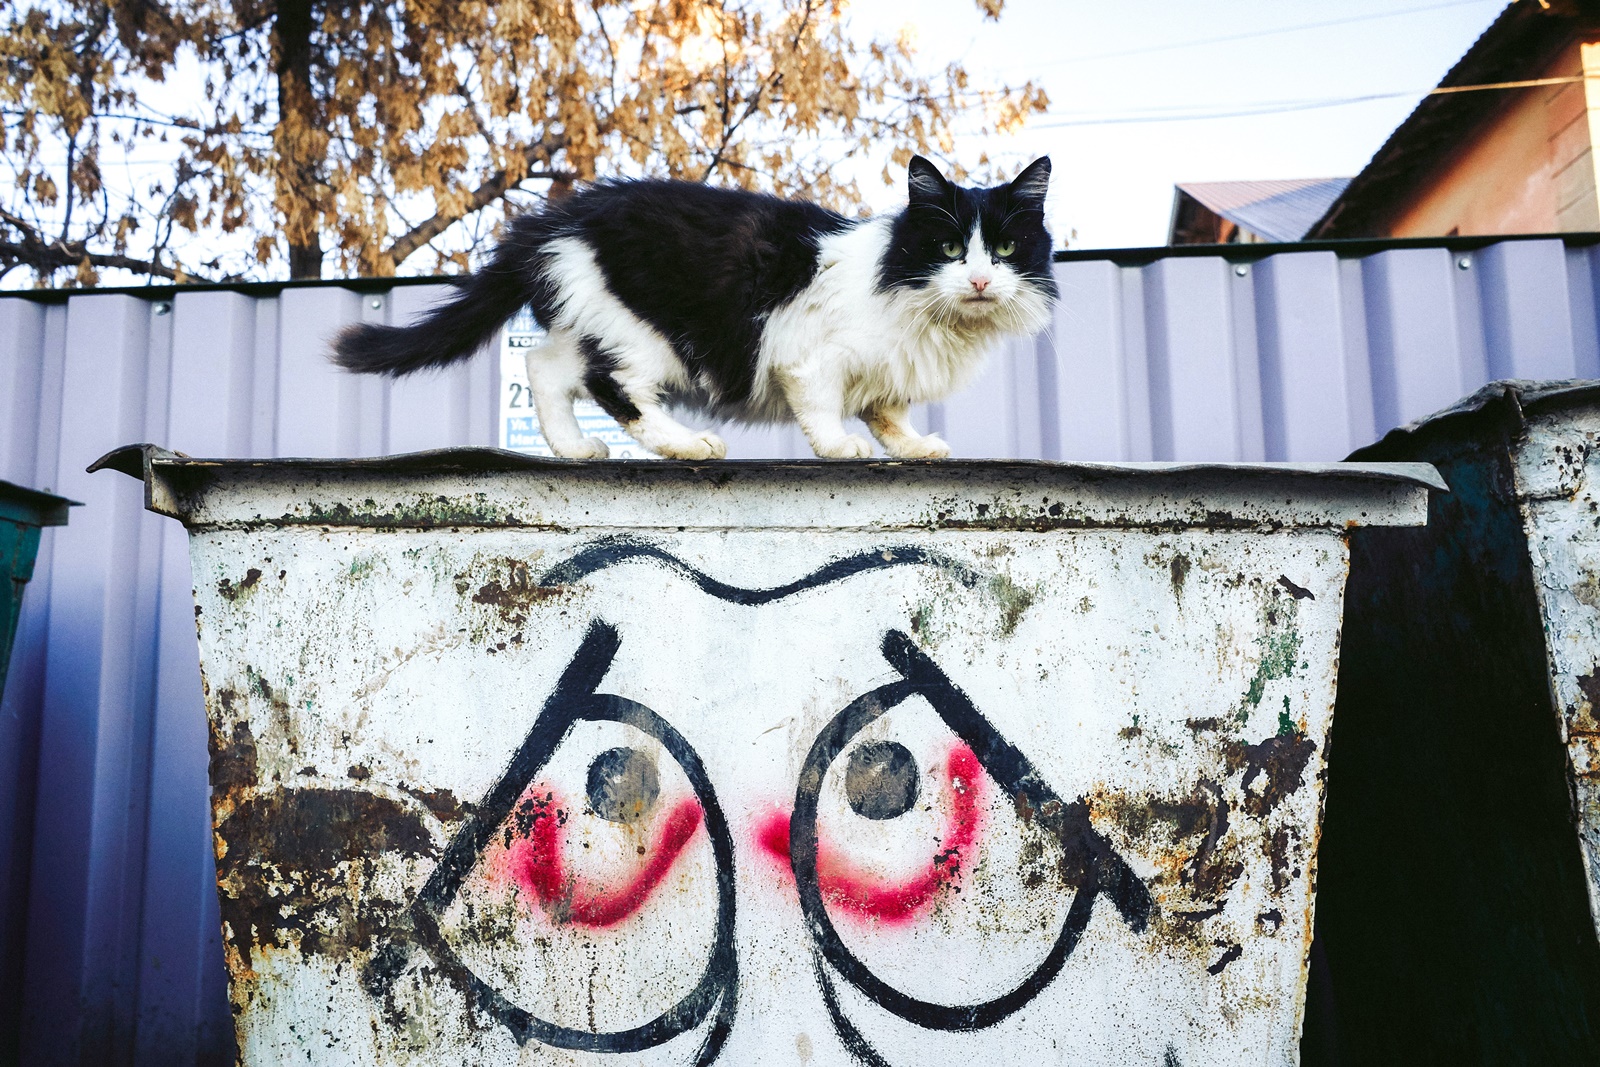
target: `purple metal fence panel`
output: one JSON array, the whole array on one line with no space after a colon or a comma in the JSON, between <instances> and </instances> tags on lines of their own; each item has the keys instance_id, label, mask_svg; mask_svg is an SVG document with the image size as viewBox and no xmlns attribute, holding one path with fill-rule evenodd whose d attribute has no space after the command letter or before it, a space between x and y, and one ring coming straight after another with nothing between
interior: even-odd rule
<instances>
[{"instance_id":1,"label":"purple metal fence panel","mask_svg":"<svg viewBox=\"0 0 1600 1067\"><path fill-rule=\"evenodd\" d=\"M1508 243L1489 247L1467 257L1467 273L1476 274L1490 379L1510 378L1557 379L1579 377L1573 338L1572 315L1567 284L1565 247L1560 240L1551 240Z\"/></svg>"},{"instance_id":2,"label":"purple metal fence panel","mask_svg":"<svg viewBox=\"0 0 1600 1067\"><path fill-rule=\"evenodd\" d=\"M341 375L325 363L325 342L344 322L407 322L448 290L423 284L364 293L330 283L255 296L242 290L165 295L85 294L46 304L29 294L0 294L0 477L83 500L70 526L46 531L22 617L0 724L0 1060L21 1034L23 1063L178 1065L231 1063L231 1022L225 998L209 824L206 727L199 687L187 553L181 529L143 513L136 483L81 473L99 453L132 440L153 440L192 454L275 456L363 455L498 442L499 361L483 357L441 373L393 383ZM1079 258L1056 265L1063 298L1045 335L1004 345L966 392L914 413L919 425L946 434L958 455L1088 460L1329 460L1451 402L1495 376L1600 376L1600 249L1552 240L1508 241L1467 252L1406 246L1343 259L1329 251L1269 252L1259 246L1184 257ZM734 457L809 455L794 427L723 428Z\"/></svg>"},{"instance_id":3,"label":"purple metal fence panel","mask_svg":"<svg viewBox=\"0 0 1600 1067\"><path fill-rule=\"evenodd\" d=\"M1128 363L1123 325L1122 268L1105 260L1061 264L1056 271L1061 294L1049 332L1040 341L1037 357L1041 379L1040 404L1044 433L1042 457L1056 459L1089 459L1111 446L1119 457L1130 452L1130 398L1126 373Z\"/></svg>"},{"instance_id":4,"label":"purple metal fence panel","mask_svg":"<svg viewBox=\"0 0 1600 1067\"><path fill-rule=\"evenodd\" d=\"M59 491L84 502L82 521L44 537L23 613L0 721L0 916L0 1061L16 1051L27 1064L231 1064L232 1022L225 995L210 827L207 735L195 644L187 545L182 532L150 521L136 488L83 474L84 465L115 444L138 439L162 440L193 455L349 454L494 443L498 366L489 358L399 386L335 374L320 357L322 339L357 316L383 321L391 299L404 318L438 295L431 285L374 297L335 287L289 289L274 298L207 290L155 301L125 294L86 294L48 305L20 294L0 300L0 478Z\"/></svg>"},{"instance_id":5,"label":"purple metal fence panel","mask_svg":"<svg viewBox=\"0 0 1600 1067\"><path fill-rule=\"evenodd\" d=\"M21 1020L22 988L22 954L28 919L27 898L31 874L39 743L39 713L43 690L53 536L42 537L33 579L22 603L14 649L0 707L0 1058L14 1052ZM54 485L54 471L43 472L40 455L54 456L58 425L40 425L39 411L58 409L65 309L18 301L0 301L0 478L31 486Z\"/></svg>"}]
</instances>

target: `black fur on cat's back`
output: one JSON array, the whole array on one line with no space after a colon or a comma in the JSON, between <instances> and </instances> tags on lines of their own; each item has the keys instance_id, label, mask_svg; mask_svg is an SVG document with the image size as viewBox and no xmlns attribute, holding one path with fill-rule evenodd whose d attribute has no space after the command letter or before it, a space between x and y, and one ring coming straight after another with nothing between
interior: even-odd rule
<instances>
[{"instance_id":1,"label":"black fur on cat's back","mask_svg":"<svg viewBox=\"0 0 1600 1067\"><path fill-rule=\"evenodd\" d=\"M624 305L666 337L690 371L712 388L717 400L737 406L751 391L762 322L809 283L817 272L817 240L852 225L847 219L816 204L686 182L638 180L602 183L512 221L489 263L460 286L456 295L410 327L361 324L347 329L336 341L334 361L352 371L398 375L463 360L492 339L501 324L526 303L542 327L555 319L557 292L546 273L548 243L563 237L580 237L594 254L608 288Z\"/></svg>"}]
</instances>

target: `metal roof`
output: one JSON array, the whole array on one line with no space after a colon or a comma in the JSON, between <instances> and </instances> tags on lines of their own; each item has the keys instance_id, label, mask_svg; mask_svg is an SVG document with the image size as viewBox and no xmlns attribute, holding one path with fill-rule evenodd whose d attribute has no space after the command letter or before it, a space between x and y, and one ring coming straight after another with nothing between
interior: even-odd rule
<instances>
[{"instance_id":1,"label":"metal roof","mask_svg":"<svg viewBox=\"0 0 1600 1067\"><path fill-rule=\"evenodd\" d=\"M1379 236L1395 203L1423 175L1462 143L1463 136L1508 100L1505 92L1465 92L1425 96L1411 114L1399 125L1350 184L1304 234L1307 239ZM1579 24L1600 25L1600 0L1531 0L1509 4L1438 84L1440 88L1519 80L1545 65L1572 37Z\"/></svg>"},{"instance_id":2,"label":"metal roof","mask_svg":"<svg viewBox=\"0 0 1600 1067\"><path fill-rule=\"evenodd\" d=\"M1274 242L1287 242L1299 240L1351 182L1350 178L1303 179L1188 183L1178 183L1177 189L1220 216L1255 234Z\"/></svg>"}]
</instances>

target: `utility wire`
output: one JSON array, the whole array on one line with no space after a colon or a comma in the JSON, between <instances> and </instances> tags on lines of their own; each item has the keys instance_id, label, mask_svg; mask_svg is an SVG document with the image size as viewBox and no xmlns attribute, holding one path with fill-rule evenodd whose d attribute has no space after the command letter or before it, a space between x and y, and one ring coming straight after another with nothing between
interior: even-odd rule
<instances>
[{"instance_id":1,"label":"utility wire","mask_svg":"<svg viewBox=\"0 0 1600 1067\"><path fill-rule=\"evenodd\" d=\"M1458 86L1445 86L1423 91L1396 91L1347 97L1304 100L1272 101L1241 105L1231 110L1180 110L1168 108L1106 116L1080 115L1064 115L1026 123L1024 129L1043 129L1077 126L1133 124L1206 120L1271 115L1335 107L1382 100L1449 95L1482 91L1510 90L1579 83L1600 77L1600 75L1577 75Z\"/></svg>"},{"instance_id":2,"label":"utility wire","mask_svg":"<svg viewBox=\"0 0 1600 1067\"><path fill-rule=\"evenodd\" d=\"M1266 37L1363 22L1386 19L1488 2L1485 0L1450 0L1448 2L1392 11L1385 11L1297 25L1250 31L1215 37L1063 58L1040 69L1049 69L1070 64L1157 53Z\"/></svg>"}]
</instances>

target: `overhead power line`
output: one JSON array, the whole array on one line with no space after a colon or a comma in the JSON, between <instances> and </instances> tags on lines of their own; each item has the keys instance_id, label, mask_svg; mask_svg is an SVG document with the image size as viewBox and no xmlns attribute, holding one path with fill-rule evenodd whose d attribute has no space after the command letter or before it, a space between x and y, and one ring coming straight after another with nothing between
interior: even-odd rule
<instances>
[{"instance_id":1,"label":"overhead power line","mask_svg":"<svg viewBox=\"0 0 1600 1067\"><path fill-rule=\"evenodd\" d=\"M1049 69L1073 63L1087 62L1172 51L1267 37L1358 23L1399 17L1445 9L1485 3L1490 0L1448 0L1448 2L1398 10L1378 12L1297 25L1256 30L1208 38L1137 47L1130 49L1066 57L1046 65L1041 69Z\"/></svg>"},{"instance_id":2,"label":"overhead power line","mask_svg":"<svg viewBox=\"0 0 1600 1067\"><path fill-rule=\"evenodd\" d=\"M1195 121L1272 115L1342 106L1384 100L1448 95L1484 91L1500 91L1580 83L1600 75L1576 75L1479 84L1437 87L1429 90L1394 91L1345 97L1262 102L1220 106L1227 110L1159 108L1111 115L1060 115L1027 124L1028 130L1080 126Z\"/></svg>"}]
</instances>

